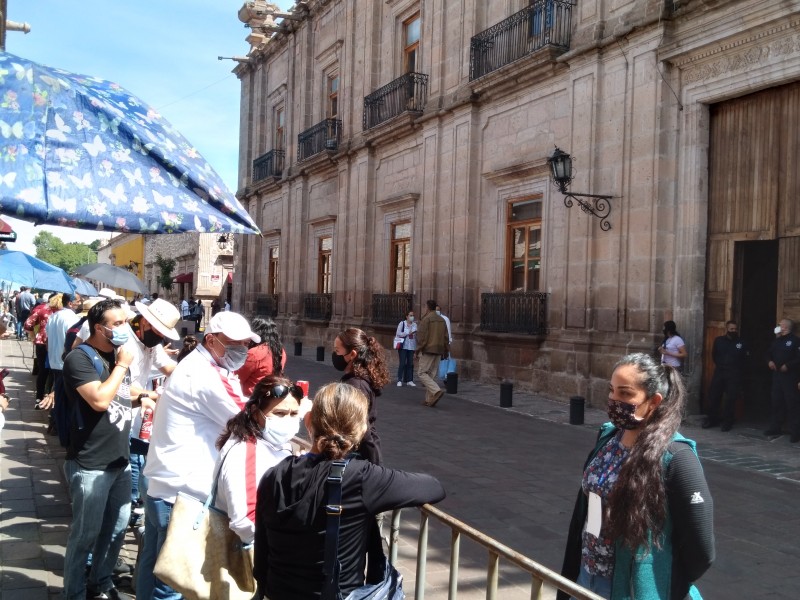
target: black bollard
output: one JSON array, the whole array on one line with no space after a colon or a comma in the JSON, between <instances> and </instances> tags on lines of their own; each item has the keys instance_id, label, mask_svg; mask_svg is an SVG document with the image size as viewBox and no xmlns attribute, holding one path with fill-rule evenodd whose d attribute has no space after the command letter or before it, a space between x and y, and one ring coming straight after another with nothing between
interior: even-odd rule
<instances>
[{"instance_id":1,"label":"black bollard","mask_svg":"<svg viewBox=\"0 0 800 600\"><path fill-rule=\"evenodd\" d=\"M301 356L302 354L302 342L298 341L296 341L294 345L294 355L297 356Z\"/></svg>"},{"instance_id":2,"label":"black bollard","mask_svg":"<svg viewBox=\"0 0 800 600\"><path fill-rule=\"evenodd\" d=\"M316 351L316 360L322 362L324 361L324 353L325 347L323 346L317 346Z\"/></svg>"},{"instance_id":3,"label":"black bollard","mask_svg":"<svg viewBox=\"0 0 800 600\"><path fill-rule=\"evenodd\" d=\"M569 423L572 425L584 425L584 414L585 398L581 396L570 397L570 412Z\"/></svg>"},{"instance_id":4,"label":"black bollard","mask_svg":"<svg viewBox=\"0 0 800 600\"><path fill-rule=\"evenodd\" d=\"M512 407L513 383L509 381L505 381L500 384L500 407L507 408Z\"/></svg>"},{"instance_id":5,"label":"black bollard","mask_svg":"<svg viewBox=\"0 0 800 600\"><path fill-rule=\"evenodd\" d=\"M188 328L186 327L181 327L181 338L185 338L188 334Z\"/></svg>"},{"instance_id":6,"label":"black bollard","mask_svg":"<svg viewBox=\"0 0 800 600\"><path fill-rule=\"evenodd\" d=\"M449 372L447 376L445 384L446 388L446 392L449 394L457 394L458 390L458 374L454 372Z\"/></svg>"}]
</instances>

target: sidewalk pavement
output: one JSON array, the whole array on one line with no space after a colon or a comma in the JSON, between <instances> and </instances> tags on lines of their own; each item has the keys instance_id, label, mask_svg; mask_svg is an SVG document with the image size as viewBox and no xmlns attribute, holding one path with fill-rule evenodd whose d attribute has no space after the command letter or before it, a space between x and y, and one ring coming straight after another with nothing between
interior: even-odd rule
<instances>
[{"instance_id":1,"label":"sidewalk pavement","mask_svg":"<svg viewBox=\"0 0 800 600\"><path fill-rule=\"evenodd\" d=\"M434 409L422 407L423 388L396 387L393 379L382 395L379 422L385 453L393 459L392 466L432 472L446 482L448 497L440 508L550 568L557 568L565 534L562 521L567 521L577 487L580 467L598 425L606 419L604 411L586 408L584 426L569 426L569 405L539 396L515 390L512 408L499 409L499 387L460 380L457 395L446 394ZM33 410L32 345L14 340L0 340L0 365L12 371L5 381L11 402L0 438L0 596L5 600L58 599L62 583L63 558L71 513L62 469L64 453L56 437L46 435L47 413ZM763 532L763 542L740 532L745 517L720 511L716 519L737 532L718 531L718 545L730 536L732 548L718 557L719 580L730 581L730 589L721 581L712 597L728 597L747 576L741 564L748 560L770 570L769 580L796 591L798 582L784 577L799 554L792 540L777 542L782 526L789 532L797 525L795 515L782 516L781 502L796 495L800 478L800 449L785 437L767 441L757 430L738 426L728 433L700 428L692 417L681 431L698 442L699 452L709 474L726 489L741 489L741 497L728 493L737 506L748 506L757 517L752 525ZM426 598L446 598L449 536L445 531L441 542L433 542L433 533L442 527L432 524ZM287 375L310 381L312 395L322 384L339 379L340 373L310 354L288 357ZM481 597L480 583L485 576L485 553L477 548L462 550L463 567L459 580L466 599ZM406 593L413 598L415 537L404 538L401 547L401 569L406 578ZM502 568L503 598L530 597L525 577ZM764 497L756 491L764 489L763 476L776 480L773 505L750 507ZM404 512L403 536L414 534L418 517ZM124 551L131 565L135 559L135 546L131 535ZM710 468L709 461L733 468L734 472ZM770 519L766 527L758 519ZM740 537L749 537L745 547ZM768 557L766 546L775 552Z\"/></svg>"}]
</instances>

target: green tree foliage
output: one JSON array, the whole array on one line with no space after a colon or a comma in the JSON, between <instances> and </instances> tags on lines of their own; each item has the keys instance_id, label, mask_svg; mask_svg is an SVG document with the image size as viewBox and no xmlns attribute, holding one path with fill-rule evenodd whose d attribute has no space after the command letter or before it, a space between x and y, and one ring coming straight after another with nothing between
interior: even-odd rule
<instances>
[{"instance_id":1,"label":"green tree foliage","mask_svg":"<svg viewBox=\"0 0 800 600\"><path fill-rule=\"evenodd\" d=\"M160 253L156 255L156 264L158 268L157 283L158 281L159 286L169 291L173 289L173 272L177 262L171 258L164 258Z\"/></svg>"},{"instance_id":2,"label":"green tree foliage","mask_svg":"<svg viewBox=\"0 0 800 600\"><path fill-rule=\"evenodd\" d=\"M41 230L34 239L33 243L36 248L36 257L61 268L71 274L80 265L97 262L96 247L101 242L97 240L88 245L81 243L66 243L51 233Z\"/></svg>"}]
</instances>

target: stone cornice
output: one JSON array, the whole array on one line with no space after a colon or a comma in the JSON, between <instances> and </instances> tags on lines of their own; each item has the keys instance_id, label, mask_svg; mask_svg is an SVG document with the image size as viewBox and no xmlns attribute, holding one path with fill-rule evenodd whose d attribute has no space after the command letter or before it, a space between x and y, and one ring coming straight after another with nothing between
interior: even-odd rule
<instances>
[{"instance_id":1,"label":"stone cornice","mask_svg":"<svg viewBox=\"0 0 800 600\"><path fill-rule=\"evenodd\" d=\"M744 35L728 38L723 41L717 40L709 43L709 37L713 37L713 31L706 27L702 31L702 35L697 34L697 43L693 44L679 33L675 34L682 40L673 44L663 46L659 53L659 59L667 61L676 66L682 68L693 63L707 62L717 56L726 55L740 55L754 48L761 48L786 45L786 39L797 39L796 31L800 28L800 14L792 19L784 19L769 26L746 31ZM723 32L737 31L737 29L725 28L719 28Z\"/></svg>"},{"instance_id":2,"label":"stone cornice","mask_svg":"<svg viewBox=\"0 0 800 600\"><path fill-rule=\"evenodd\" d=\"M306 224L313 226L317 226L330 223L334 223L337 219L337 215L325 215L312 219L307 220Z\"/></svg>"},{"instance_id":3,"label":"stone cornice","mask_svg":"<svg viewBox=\"0 0 800 600\"><path fill-rule=\"evenodd\" d=\"M545 176L549 176L549 168L546 157L540 159L516 164L482 173L481 176L497 184L510 182L525 178L532 178Z\"/></svg>"},{"instance_id":4,"label":"stone cornice","mask_svg":"<svg viewBox=\"0 0 800 600\"><path fill-rule=\"evenodd\" d=\"M377 201L376 205L386 210L399 210L405 208L413 207L420 197L420 193L406 193L401 195L392 197L382 200Z\"/></svg>"}]
</instances>

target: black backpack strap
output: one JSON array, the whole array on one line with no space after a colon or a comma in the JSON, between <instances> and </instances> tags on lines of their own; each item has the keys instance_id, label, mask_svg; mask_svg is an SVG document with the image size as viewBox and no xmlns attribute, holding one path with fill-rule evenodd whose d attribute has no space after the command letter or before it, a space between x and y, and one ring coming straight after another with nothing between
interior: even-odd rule
<instances>
[{"instance_id":1,"label":"black backpack strap","mask_svg":"<svg viewBox=\"0 0 800 600\"><path fill-rule=\"evenodd\" d=\"M322 598L326 600L337 600L340 594L339 586L340 564L338 558L338 547L340 524L342 509L342 485L343 475L350 458L333 461L330 472L326 480L327 494L326 512L327 518L325 549L325 558L323 571L325 576Z\"/></svg>"}]
</instances>

